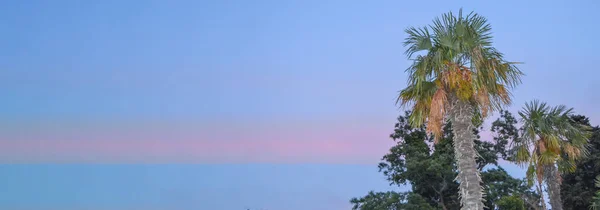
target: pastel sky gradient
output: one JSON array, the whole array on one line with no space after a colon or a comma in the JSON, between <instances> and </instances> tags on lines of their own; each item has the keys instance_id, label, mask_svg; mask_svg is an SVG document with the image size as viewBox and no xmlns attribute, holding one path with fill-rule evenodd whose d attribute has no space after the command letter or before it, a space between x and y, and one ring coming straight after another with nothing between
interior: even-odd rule
<instances>
[{"instance_id":1,"label":"pastel sky gradient","mask_svg":"<svg viewBox=\"0 0 600 210\"><path fill-rule=\"evenodd\" d=\"M306 162L329 163L374 163L390 145L387 137L399 112L394 104L395 94L405 85L407 61L402 52L403 28L428 24L438 14L463 7L485 15L493 26L496 46L512 60L526 62L521 68L527 75L515 93L515 111L527 100L537 98L553 104L563 103L597 120L598 116L593 109L600 100L595 83L600 81L594 65L599 58L595 12L599 5L593 1L567 2L556 1L502 2L431 2L432 7L397 1L381 1L374 3L354 1L60 1L2 1L2 33L0 96L3 100L0 110L0 162L10 163L57 162L194 162L203 163L226 162Z\"/></svg>"},{"instance_id":2,"label":"pastel sky gradient","mask_svg":"<svg viewBox=\"0 0 600 210\"><path fill-rule=\"evenodd\" d=\"M514 105L508 109L515 112L527 101L537 98L553 105L564 104L589 117L594 124L600 123L597 107L600 103L598 63L600 56L598 17L600 2L593 0L565 1L553 0L507 1L414 1L296 0L216 1L170 0L105 0L101 1L55 0L8 1L0 1L0 161L0 186L10 186L0 196L0 209L162 209L223 209L260 208L296 210L312 203L311 209L348 209L347 199L370 191L389 189L375 165L393 143L388 137L400 111L394 104L396 95L406 84L405 70L409 64L402 45L405 27L428 25L433 18L448 11L473 10L487 17L492 25L496 46L510 60L526 62L520 67L526 74L521 85L514 92ZM241 172L247 177L231 183L231 174ZM190 197L162 197L166 191ZM273 196L286 189L294 191L272 200ZM232 192L237 193L232 202L228 196ZM37 205L27 201L39 197ZM484 138L491 138L490 132L484 132Z\"/></svg>"}]
</instances>

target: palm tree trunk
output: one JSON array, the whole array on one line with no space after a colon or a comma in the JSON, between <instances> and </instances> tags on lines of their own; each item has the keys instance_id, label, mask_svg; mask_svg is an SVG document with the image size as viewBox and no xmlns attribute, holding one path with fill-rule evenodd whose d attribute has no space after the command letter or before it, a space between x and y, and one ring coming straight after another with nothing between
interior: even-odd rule
<instances>
[{"instance_id":1,"label":"palm tree trunk","mask_svg":"<svg viewBox=\"0 0 600 210\"><path fill-rule=\"evenodd\" d=\"M472 121L474 113L474 107L466 101L459 100L456 96L451 96L450 99L449 110L448 110L454 136L454 145L455 159L458 169L457 181L459 182L459 191L461 199L462 210L483 210L484 206L483 201L483 191L481 185L482 181L477 167L476 160L478 154L474 147L475 146L474 141L476 137L473 132L474 126Z\"/></svg>"},{"instance_id":2,"label":"palm tree trunk","mask_svg":"<svg viewBox=\"0 0 600 210\"><path fill-rule=\"evenodd\" d=\"M562 200L560 194L560 186L561 178L559 173L555 164L551 164L544 167L544 174L546 177L546 182L548 186L548 195L550 200L550 204L552 208L552 210L561 210L563 209Z\"/></svg>"},{"instance_id":3,"label":"palm tree trunk","mask_svg":"<svg viewBox=\"0 0 600 210\"><path fill-rule=\"evenodd\" d=\"M539 195L540 195L540 200L542 207L542 209L547 210L546 203L544 196L542 185L543 180L538 180L537 190Z\"/></svg>"}]
</instances>

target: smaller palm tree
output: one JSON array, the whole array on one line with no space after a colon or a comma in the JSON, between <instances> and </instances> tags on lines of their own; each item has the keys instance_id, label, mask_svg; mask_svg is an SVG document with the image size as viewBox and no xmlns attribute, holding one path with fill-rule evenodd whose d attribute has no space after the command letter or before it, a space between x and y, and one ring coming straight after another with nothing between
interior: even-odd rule
<instances>
[{"instance_id":1,"label":"smaller palm tree","mask_svg":"<svg viewBox=\"0 0 600 210\"><path fill-rule=\"evenodd\" d=\"M519 112L523 122L522 132L523 134L521 139L515 143L517 152L515 161L522 165L528 164L527 176L531 186L536 179L537 181L537 188L541 191L543 181L546 181L551 206L553 210L562 210L562 203L560 195L561 172L571 172L575 170L575 161L587 154L587 145L589 134L588 129L572 120L573 110L563 105L551 107L544 103L537 100L526 104L525 108Z\"/></svg>"}]
</instances>

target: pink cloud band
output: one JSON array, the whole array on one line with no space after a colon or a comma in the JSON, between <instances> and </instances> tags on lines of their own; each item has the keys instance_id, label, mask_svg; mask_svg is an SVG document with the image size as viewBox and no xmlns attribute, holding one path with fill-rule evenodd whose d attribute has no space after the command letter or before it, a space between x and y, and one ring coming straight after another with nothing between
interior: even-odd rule
<instances>
[{"instance_id":1,"label":"pink cloud band","mask_svg":"<svg viewBox=\"0 0 600 210\"><path fill-rule=\"evenodd\" d=\"M79 126L47 127L42 126L35 130L16 129L0 132L0 162L9 163L37 163L42 162L77 163L81 162L114 163L170 163L174 162L197 163L229 163L270 162L299 163L303 162L320 163L375 163L387 151L393 142L387 137L390 132L389 126L384 126L365 123L338 123L329 125L317 124L302 124L283 126L275 124L245 125L219 125L194 127L189 125L179 126L137 126L123 128L106 126L83 127Z\"/></svg>"}]
</instances>

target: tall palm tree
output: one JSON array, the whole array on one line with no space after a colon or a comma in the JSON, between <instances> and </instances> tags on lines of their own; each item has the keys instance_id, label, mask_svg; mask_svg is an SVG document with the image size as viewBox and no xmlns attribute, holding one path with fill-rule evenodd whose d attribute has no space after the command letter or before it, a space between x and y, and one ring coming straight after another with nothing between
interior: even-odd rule
<instances>
[{"instance_id":1,"label":"tall palm tree","mask_svg":"<svg viewBox=\"0 0 600 210\"><path fill-rule=\"evenodd\" d=\"M522 133L523 131L522 139L515 143L517 152L515 161L520 164L528 164L527 176L531 182L537 179L538 189L542 188L542 181L546 181L551 206L553 210L563 210L562 201L560 195L561 172L567 172L574 171L576 166L575 161L587 153L587 146L589 135L588 129L583 125L577 123L572 120L573 110L563 105L552 107L537 100L526 104L523 110L519 112L523 122Z\"/></svg>"},{"instance_id":2,"label":"tall palm tree","mask_svg":"<svg viewBox=\"0 0 600 210\"><path fill-rule=\"evenodd\" d=\"M474 122L483 118L491 111L500 109L511 102L509 90L520 83L521 71L516 67L514 62L507 62L501 53L492 46L491 27L488 23L486 18L472 12L464 17L461 9L457 16L450 12L434 19L433 25L417 28L411 27L405 30L408 35L403 44L408 48L405 53L414 63L406 70L409 74L408 86L399 93L398 101L404 106L411 106L413 111L409 119L412 126L420 126L427 122L427 131L439 138L442 133L442 125L445 120L451 121L454 138L455 157L459 173L457 179L460 184L459 191L463 210L483 210L481 179L476 163L477 153L474 147Z\"/></svg>"}]
</instances>

